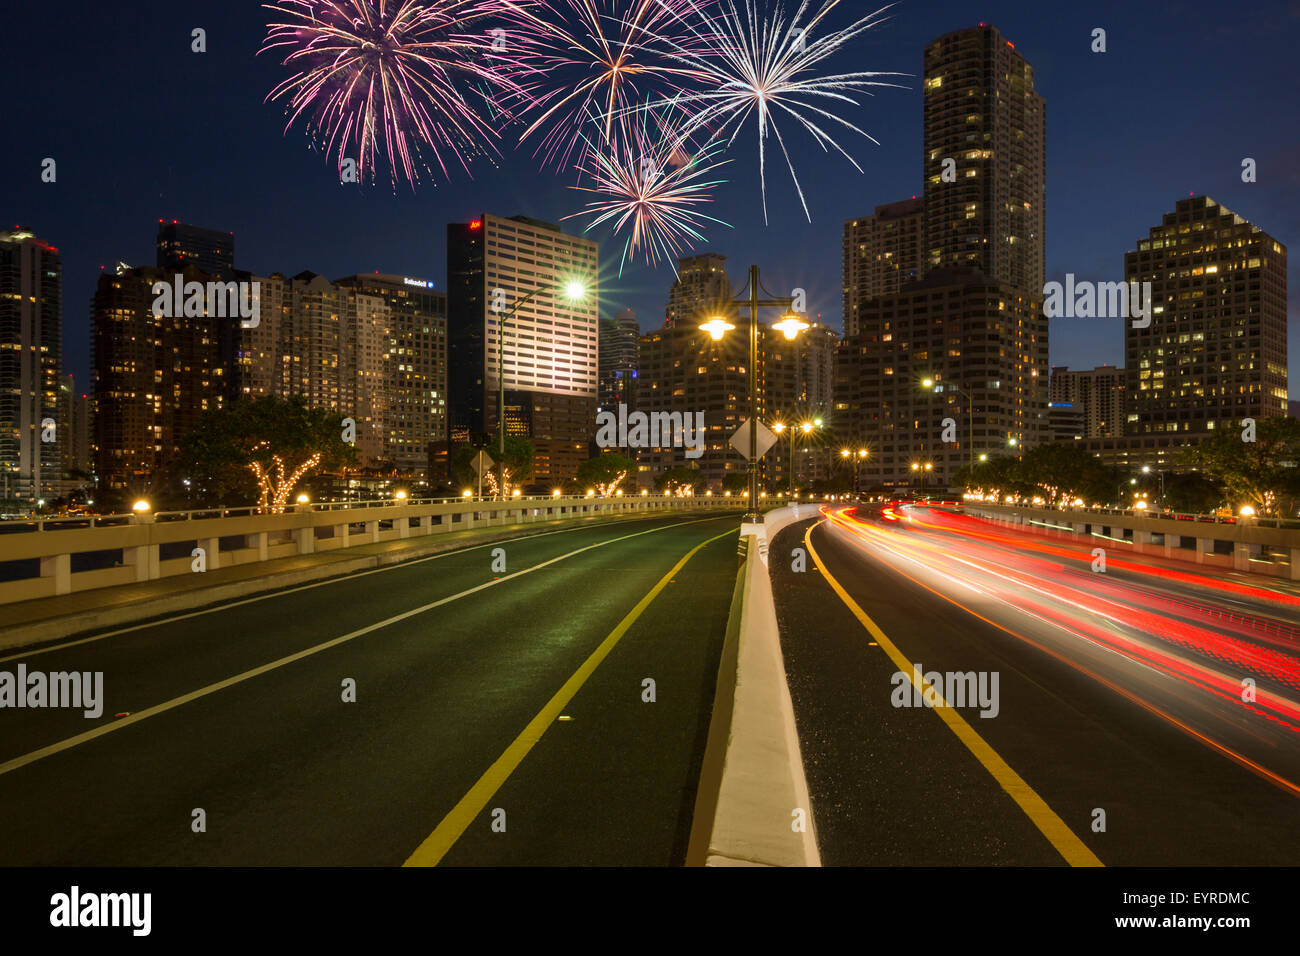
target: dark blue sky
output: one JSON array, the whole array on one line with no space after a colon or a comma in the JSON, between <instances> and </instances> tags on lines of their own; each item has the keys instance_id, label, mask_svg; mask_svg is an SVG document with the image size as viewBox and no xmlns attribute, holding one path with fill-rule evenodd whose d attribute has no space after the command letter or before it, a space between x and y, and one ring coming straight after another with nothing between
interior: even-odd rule
<instances>
[{"instance_id":1,"label":"dark blue sky","mask_svg":"<svg viewBox=\"0 0 1300 956\"><path fill-rule=\"evenodd\" d=\"M445 287L445 222L466 220L483 211L556 220L582 207L570 177L539 172L529 152L513 153L437 187L339 186L334 165L309 149L300 128L284 133L282 107L262 100L284 74L276 57L254 55L264 37L266 12L252 0L61 0L10 6L1 43L7 78L5 149L0 150L0 221L28 226L63 253L65 363L85 386L89 347L88 305L101 264L152 264L155 223L162 217L235 232L237 265L257 272L314 270L330 277L375 270L428 278ZM1032 65L1048 107L1048 277L1122 278L1122 255L1183 196L1206 193L1296 250L1300 239L1300 131L1295 58L1300 36L1300 2L926 2L902 0L884 25L862 37L831 69L905 71L907 90L884 89L844 115L880 140L879 147L849 132L840 137L865 173L796 133L791 141L813 217L806 222L784 167L769 168L769 225L759 207L755 136L741 137L710 212L736 228L712 227L705 247L729 256L738 286L749 263L758 262L770 289L807 288L810 311L839 328L841 222L921 191L921 61L923 45L942 33L984 21L998 26ZM645 329L660 323L673 272L667 264L616 271L618 242L596 230L607 264L602 281L602 314L632 305ZM1076 367L1123 362L1120 320L1063 319L1052 323L1051 362ZM1300 311L1295 256L1291 266L1291 376L1300 383ZM844 0L833 17L838 26L875 8L864 0ZM208 53L190 53L190 30L206 28ZM1094 27L1107 29L1108 53L1089 52ZM57 159L58 183L40 182L41 160ZM1241 160L1258 160L1258 183L1241 183Z\"/></svg>"}]
</instances>

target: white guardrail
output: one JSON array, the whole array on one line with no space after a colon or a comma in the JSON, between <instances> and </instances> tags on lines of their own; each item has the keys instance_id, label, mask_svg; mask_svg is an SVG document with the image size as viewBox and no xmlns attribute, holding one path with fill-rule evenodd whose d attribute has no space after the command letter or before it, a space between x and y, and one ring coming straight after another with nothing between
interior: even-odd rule
<instances>
[{"instance_id":1,"label":"white guardrail","mask_svg":"<svg viewBox=\"0 0 1300 956\"><path fill-rule=\"evenodd\" d=\"M200 548L205 570L392 540L479 528L602 515L619 515L683 509L735 509L741 504L734 498L718 496L673 497L636 495L611 497L517 497L505 501L463 498L301 504L282 514L262 514L251 508L223 508L175 512L14 520L0 523L0 604L193 573Z\"/></svg>"}]
</instances>

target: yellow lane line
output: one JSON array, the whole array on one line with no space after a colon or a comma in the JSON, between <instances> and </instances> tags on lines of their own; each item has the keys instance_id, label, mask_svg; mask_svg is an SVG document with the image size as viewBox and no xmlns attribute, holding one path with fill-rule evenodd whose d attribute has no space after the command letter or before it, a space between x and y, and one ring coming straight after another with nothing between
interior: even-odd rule
<instances>
[{"instance_id":1,"label":"yellow lane line","mask_svg":"<svg viewBox=\"0 0 1300 956\"><path fill-rule=\"evenodd\" d=\"M840 599L884 650L900 672L907 674L919 692L932 691L939 703L933 708L949 728L1011 797L1070 866L1100 867L1104 865L1037 793L1006 762L934 688L916 677L917 668L899 649L855 601L834 577L821 559L811 541L812 524L805 535L805 544L817 567Z\"/></svg>"},{"instance_id":2,"label":"yellow lane line","mask_svg":"<svg viewBox=\"0 0 1300 956\"><path fill-rule=\"evenodd\" d=\"M403 866L436 866L460 838L585 683L630 628L669 582L697 552L712 542L737 533L734 529L703 541L694 547L668 571L618 624L444 818L405 862Z\"/></svg>"}]
</instances>

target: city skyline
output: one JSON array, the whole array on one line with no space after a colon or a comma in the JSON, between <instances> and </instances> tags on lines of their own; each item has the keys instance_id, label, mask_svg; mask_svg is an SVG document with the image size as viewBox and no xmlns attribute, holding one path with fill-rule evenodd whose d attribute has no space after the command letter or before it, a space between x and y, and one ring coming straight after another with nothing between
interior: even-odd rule
<instances>
[{"instance_id":1,"label":"city skyline","mask_svg":"<svg viewBox=\"0 0 1300 956\"><path fill-rule=\"evenodd\" d=\"M208 53L191 54L187 35L145 21L139 39L123 40L151 51L190 91L152 90L163 105L175 99L170 116L191 118L166 129L174 158L145 157L115 132L72 121L82 109L78 74L50 81L18 110L40 109L29 125L54 130L50 142L0 158L9 196L2 200L12 219L60 248L64 269L64 366L81 382L89 382L88 312L75 306L89 300L101 267L151 262L146 225L164 217L236 235L239 267L260 274L309 270L330 276L377 272L424 277L446 291L444 223L467 220L482 206L556 222L581 207L567 177L538 173L527 156L511 154L445 186L396 193L381 185L353 191L333 183L333 169L293 134L283 135L278 109L260 103L274 64L253 58L260 13L191 5L209 33ZM1258 66L1238 88L1215 71L1197 71L1189 54L1208 41L1177 21L1146 31L1142 12L1106 21L1119 6L1090 10L1088 21L991 3L977 15L998 28L1034 66L1036 85L1050 105L1047 129L1047 281L1066 275L1117 282L1133 240L1180 197L1207 194L1290 247L1300 224L1300 171L1280 129L1258 118L1283 104L1282 83L1260 82L1259 69L1270 70L1278 36L1235 26L1241 56ZM800 150L813 223L806 223L791 185L771 176L769 228L756 216L757 162L739 147L713 205L736 229L713 228L687 254L717 252L728 256L733 273L756 260L772 284L807 289L809 316L841 329L840 240L844 222L922 191L915 158L920 148L921 57L924 46L940 34L972 25L973 16L952 4L930 5L924 19L906 2L889 10L891 19L858 39L870 67L911 73L906 90L878 90L854 116L882 143L855 148L866 175ZM633 308L644 332L658 327L673 269L630 265L619 280L610 236L595 229L587 236L602 243L602 316ZM1143 141L1111 143L1103 116L1078 104L1171 75L1179 78L1180 97L1153 110ZM1116 319L1053 320L1050 362L1079 368L1123 363L1123 334ZM1217 112L1215 142L1190 150L1178 145L1214 102L1234 105L1230 113ZM110 177L71 158L87 135L113 145ZM1109 52L1095 55L1088 48L1092 19L1109 30ZM73 36L64 54L94 64L100 49ZM55 183L40 182L40 159L67 152ZM240 96L239 131L225 124L220 108ZM1242 183L1240 161L1248 156L1258 163L1258 183ZM210 157L198 144L203 135L229 147ZM1300 375L1300 347L1288 355L1291 372ZM1289 301L1289 326L1297 329L1297 306ZM32 21L37 36L53 26ZM103 14L87 6L87 24ZM1279 3L1277 16L1295 16Z\"/></svg>"}]
</instances>

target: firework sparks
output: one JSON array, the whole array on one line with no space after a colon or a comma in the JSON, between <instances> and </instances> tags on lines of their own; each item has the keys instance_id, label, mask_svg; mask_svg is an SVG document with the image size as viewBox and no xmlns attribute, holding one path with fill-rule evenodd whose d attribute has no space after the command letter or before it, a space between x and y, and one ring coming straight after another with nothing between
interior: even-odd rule
<instances>
[{"instance_id":1,"label":"firework sparks","mask_svg":"<svg viewBox=\"0 0 1300 956\"><path fill-rule=\"evenodd\" d=\"M514 88L503 91L502 101L527 123L519 141L540 136L534 155L543 155L543 162L563 169L579 151L578 163L585 162L590 142L583 128L593 114L603 127L599 140L608 143L618 134L618 115L635 111L637 103L651 97L670 97L680 93L693 78L704 78L694 66L671 60L651 40L663 34L674 39L674 50L704 55L706 11L716 0L545 0L540 4L503 0L512 29L508 43L512 52L506 71L514 81ZM687 26L687 15L700 19L695 30Z\"/></svg>"},{"instance_id":2,"label":"firework sparks","mask_svg":"<svg viewBox=\"0 0 1300 956\"><path fill-rule=\"evenodd\" d=\"M596 195L583 212L564 217L594 216L585 232L609 221L615 234L626 232L620 268L641 253L651 267L661 258L670 260L693 240L703 240L700 230L708 221L731 228L727 223L699 212L697 207L710 200L710 190L725 180L708 178L729 161L716 161L723 144L714 139L698 150L674 127L674 110L645 108L617 114L614 136L602 142L588 142L582 169L592 184L570 187ZM603 128L603 117L594 115L590 126Z\"/></svg>"},{"instance_id":3,"label":"firework sparks","mask_svg":"<svg viewBox=\"0 0 1300 956\"><path fill-rule=\"evenodd\" d=\"M508 81L483 55L492 42L489 33L470 34L470 25L503 10L498 0L279 0L262 5L286 20L270 24L260 53L285 47L283 65L296 71L267 95L267 101L288 97L286 131L302 117L327 154L336 153L341 174L349 157L356 163L359 180L373 179L377 156L385 156L395 185L400 174L414 187L422 170L432 175L426 153L446 177L450 162L469 170L470 156L491 148L497 131L479 115L461 90L460 83L481 80L498 87Z\"/></svg>"},{"instance_id":4,"label":"firework sparks","mask_svg":"<svg viewBox=\"0 0 1300 956\"><path fill-rule=\"evenodd\" d=\"M689 40L684 42L671 34L656 34L654 40L666 47L670 58L703 80L705 90L685 93L670 100L691 111L692 118L682 131L687 135L701 128L715 128L730 146L753 113L756 117L763 210L766 222L766 140L774 135L784 156L806 216L811 217L790 153L776 118L788 115L827 151L837 151L861 172L861 167L824 127L842 127L880 144L861 128L829 111L837 102L858 106L854 93L870 95L867 88L881 86L904 88L875 78L905 74L874 72L820 73L821 64L862 33L884 21L884 7L839 30L820 29L823 21L841 0L825 0L814 17L804 20L813 0L803 0L790 20L779 11L763 19L755 0L744 0L743 15L734 0L718 0L718 13L700 27L696 16L679 22L688 25Z\"/></svg>"}]
</instances>

